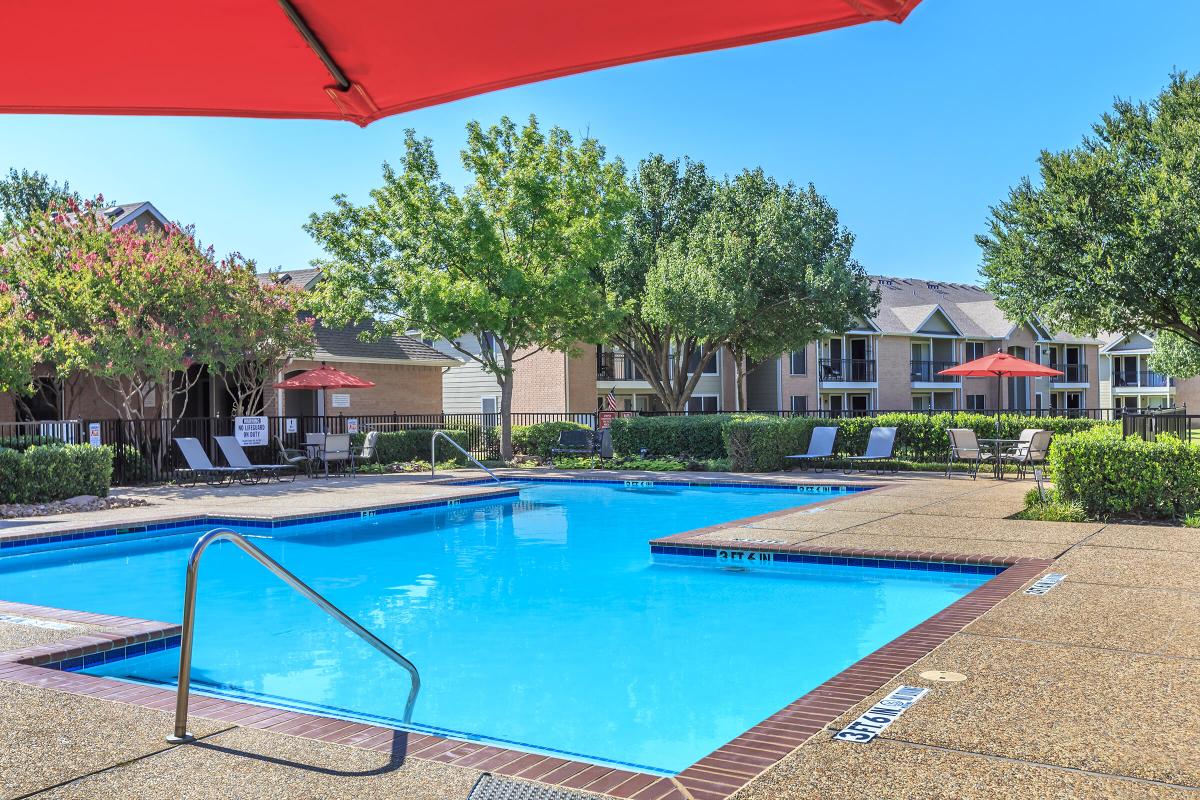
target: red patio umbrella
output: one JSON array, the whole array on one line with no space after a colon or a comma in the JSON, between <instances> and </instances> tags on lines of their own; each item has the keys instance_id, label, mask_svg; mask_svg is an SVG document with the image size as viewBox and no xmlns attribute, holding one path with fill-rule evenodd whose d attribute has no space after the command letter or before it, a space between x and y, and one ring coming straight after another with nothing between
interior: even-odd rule
<instances>
[{"instance_id":1,"label":"red patio umbrella","mask_svg":"<svg viewBox=\"0 0 1200 800\"><path fill-rule=\"evenodd\" d=\"M939 371L938 375L946 375L966 377L988 377L995 376L997 380L997 404L996 431L999 436L999 418L1001 399L1001 377L1047 377L1063 375L1061 371L1002 352L997 352L971 361L958 366Z\"/></svg>"},{"instance_id":2,"label":"red patio umbrella","mask_svg":"<svg viewBox=\"0 0 1200 800\"><path fill-rule=\"evenodd\" d=\"M587 3L558 0L460 0L437 3L374 0L176 0L137 10L89 0L4 2L5 44L0 50L0 74L9 76L0 92L0 112L227 116L348 120L363 126L384 116L520 84L632 62L785 38L878 20L903 21L920 0L611 0Z\"/></svg>"},{"instance_id":3,"label":"red patio umbrella","mask_svg":"<svg viewBox=\"0 0 1200 800\"><path fill-rule=\"evenodd\" d=\"M324 389L351 389L370 388L376 386L374 382L354 376L339 369L322 363L319 367L305 371L283 381L273 384L274 388L289 390L314 390L319 392L320 415L324 416Z\"/></svg>"}]
</instances>

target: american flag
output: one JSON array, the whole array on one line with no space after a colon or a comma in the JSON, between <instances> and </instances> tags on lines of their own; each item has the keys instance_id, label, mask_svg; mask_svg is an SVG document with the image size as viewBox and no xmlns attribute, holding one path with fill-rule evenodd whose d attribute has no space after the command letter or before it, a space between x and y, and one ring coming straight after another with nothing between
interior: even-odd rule
<instances>
[{"instance_id":1,"label":"american flag","mask_svg":"<svg viewBox=\"0 0 1200 800\"><path fill-rule=\"evenodd\" d=\"M612 411L618 411L618 402L614 392L611 388L605 399L606 401L607 408Z\"/></svg>"}]
</instances>

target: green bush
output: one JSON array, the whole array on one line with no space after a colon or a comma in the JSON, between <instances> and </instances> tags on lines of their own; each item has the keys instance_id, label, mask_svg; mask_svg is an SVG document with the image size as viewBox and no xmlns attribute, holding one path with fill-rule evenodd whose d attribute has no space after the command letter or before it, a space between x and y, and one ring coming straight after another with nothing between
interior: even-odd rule
<instances>
[{"instance_id":1,"label":"green bush","mask_svg":"<svg viewBox=\"0 0 1200 800\"><path fill-rule=\"evenodd\" d=\"M382 432L378 435L375 460L386 464L422 460L429 461L431 440L435 429L414 428L397 431ZM440 439L437 446L437 455L439 463L454 460L462 460L461 453ZM471 443L469 434L465 431L445 431L451 439L469 451ZM351 447L357 452L362 445L366 434L360 433L351 435Z\"/></svg>"},{"instance_id":2,"label":"green bush","mask_svg":"<svg viewBox=\"0 0 1200 800\"><path fill-rule=\"evenodd\" d=\"M611 421L613 449L616 455L632 456L639 455L644 448L648 456L662 456L699 459L720 459L726 456L725 444L722 435L722 426L732 417L722 414L671 416L619 417Z\"/></svg>"},{"instance_id":3,"label":"green bush","mask_svg":"<svg viewBox=\"0 0 1200 800\"><path fill-rule=\"evenodd\" d=\"M1094 431L1058 438L1052 442L1048 462L1048 472L1059 496L1065 501L1079 503L1090 518L1104 518L1114 515L1128 515L1150 518L1170 518L1185 517L1200 508L1200 447L1185 443L1174 436L1162 435L1152 443L1136 438L1122 438L1113 430L1101 429Z\"/></svg>"},{"instance_id":4,"label":"green bush","mask_svg":"<svg viewBox=\"0 0 1200 800\"><path fill-rule=\"evenodd\" d=\"M1086 511L1080 503L1065 500L1055 492L1050 492L1043 498L1039 489L1031 489L1025 496L1025 509L1016 515L1016 519L1041 521L1062 522L1084 522L1087 518Z\"/></svg>"},{"instance_id":5,"label":"green bush","mask_svg":"<svg viewBox=\"0 0 1200 800\"><path fill-rule=\"evenodd\" d=\"M37 434L28 436L14 436L0 437L0 448L5 448L19 451L23 451L34 446L47 446L60 445L64 444L59 438Z\"/></svg>"},{"instance_id":6,"label":"green bush","mask_svg":"<svg viewBox=\"0 0 1200 800\"><path fill-rule=\"evenodd\" d=\"M552 455L551 450L557 446L561 431L590 430L589 426L570 421L551 421L531 425L514 427L512 431L512 441L514 454L533 456L548 460Z\"/></svg>"},{"instance_id":7,"label":"green bush","mask_svg":"<svg viewBox=\"0 0 1200 800\"><path fill-rule=\"evenodd\" d=\"M106 496L111 484L113 453L110 447L92 447L84 445L36 445L22 452L9 449L0 449L0 503L32 503L57 501L80 495Z\"/></svg>"},{"instance_id":8,"label":"green bush","mask_svg":"<svg viewBox=\"0 0 1200 800\"><path fill-rule=\"evenodd\" d=\"M944 463L948 453L948 431L951 427L972 429L981 439L996 437L996 416L970 412L949 412L930 414L894 412L873 417L843 417L835 419L822 419L810 417L778 417L747 414L734 416L724 424L722 434L733 471L757 472L782 470L785 466L784 455L806 453L812 429L819 426L838 427L835 454L854 455L864 453L872 427L897 427L896 455L899 460L915 463ZM1059 436L1098 428L1116 432L1117 424L1082 418L1040 417L1006 414L1000 416L999 438L1016 439L1024 428L1048 429Z\"/></svg>"}]
</instances>

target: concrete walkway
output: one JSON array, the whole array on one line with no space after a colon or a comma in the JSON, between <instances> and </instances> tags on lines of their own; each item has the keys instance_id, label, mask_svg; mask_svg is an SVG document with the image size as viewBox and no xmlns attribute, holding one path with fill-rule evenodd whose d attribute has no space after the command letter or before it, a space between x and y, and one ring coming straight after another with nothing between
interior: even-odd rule
<instances>
[{"instance_id":1,"label":"concrete walkway","mask_svg":"<svg viewBox=\"0 0 1200 800\"><path fill-rule=\"evenodd\" d=\"M1013 594L734 795L739 800L786 798L1200 797L1200 546L1200 531L1148 526L1024 522L1004 519L1020 509L1030 483L905 475L852 477L887 489L700 535L721 541L737 537L821 546L1058 559L1049 570L1066 573L1066 580L1043 596ZM0 797L88 798L112 794L130 798L465 798L479 771L384 748L369 750L193 716L200 744L172 748L162 740L171 718L162 711L0 679ZM139 492L156 506L36 521L39 531L193 514L296 514L446 496L475 488L438 486L419 478L392 476L213 490L156 489ZM897 684L930 687L930 693L869 745L833 741L830 735ZM0 651L75 637L104 627L50 619L19 624L0 621ZM930 669L963 673L966 681L934 684L919 675ZM632 791L629 783L617 796L684 797L668 787ZM688 479L744 479L748 476L688 475ZM769 480L796 483L806 476L770 475ZM845 483L842 475L816 477Z\"/></svg>"}]
</instances>

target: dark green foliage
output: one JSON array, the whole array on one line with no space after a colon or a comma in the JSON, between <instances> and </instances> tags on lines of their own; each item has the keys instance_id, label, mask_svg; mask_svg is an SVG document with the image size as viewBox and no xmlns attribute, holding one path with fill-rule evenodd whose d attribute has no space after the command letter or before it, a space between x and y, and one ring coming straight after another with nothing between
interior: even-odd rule
<instances>
[{"instance_id":1,"label":"dark green foliage","mask_svg":"<svg viewBox=\"0 0 1200 800\"><path fill-rule=\"evenodd\" d=\"M380 433L377 442L375 461L387 464L422 460L427 461L430 457L430 447L434 429L425 429L415 428L405 430ZM454 460L462 460L462 454L440 439L437 446L437 455L439 463ZM469 435L464 431L446 431L449 437L465 449L470 449ZM359 452L366 434L352 434L351 445L355 452Z\"/></svg>"},{"instance_id":2,"label":"dark green foliage","mask_svg":"<svg viewBox=\"0 0 1200 800\"><path fill-rule=\"evenodd\" d=\"M665 456L700 459L720 459L726 456L725 444L722 437L722 426L731 419L731 415L711 415L614 418L611 424L614 453L619 456L636 456L644 448L649 456Z\"/></svg>"},{"instance_id":3,"label":"dark green foliage","mask_svg":"<svg viewBox=\"0 0 1200 800\"><path fill-rule=\"evenodd\" d=\"M515 454L535 456L548 460L552 455L551 450L557 446L561 432L579 430L589 430L589 426L569 421L553 421L524 426L514 427L512 432L513 450Z\"/></svg>"},{"instance_id":4,"label":"dark green foliage","mask_svg":"<svg viewBox=\"0 0 1200 800\"><path fill-rule=\"evenodd\" d=\"M0 503L32 503L57 501L80 495L107 496L111 481L113 453L108 446L95 448L84 445L57 445L35 445L22 452L0 448Z\"/></svg>"},{"instance_id":5,"label":"dark green foliage","mask_svg":"<svg viewBox=\"0 0 1200 800\"><path fill-rule=\"evenodd\" d=\"M0 448L5 448L19 451L23 451L31 447L42 445L51 446L64 444L59 438L36 434L27 436L14 436L0 437Z\"/></svg>"},{"instance_id":6,"label":"dark green foliage","mask_svg":"<svg viewBox=\"0 0 1200 800\"><path fill-rule=\"evenodd\" d=\"M1058 439L1052 442L1048 464L1050 475L1062 500L1081 504L1089 518L1103 518L1114 515L1128 515L1150 518L1170 518L1183 517L1200 508L1200 447L1185 443L1173 436L1161 435L1152 443L1136 438L1122 438L1113 431L1103 430Z\"/></svg>"}]
</instances>

